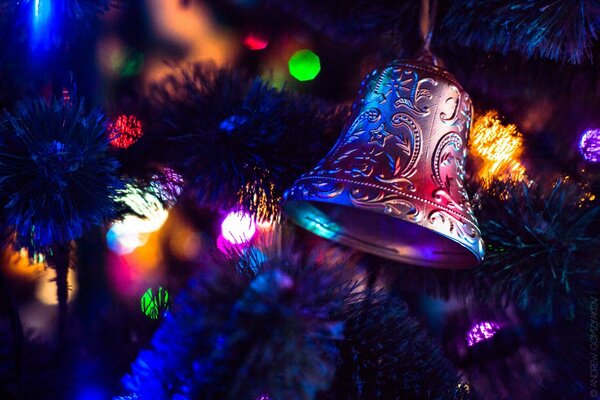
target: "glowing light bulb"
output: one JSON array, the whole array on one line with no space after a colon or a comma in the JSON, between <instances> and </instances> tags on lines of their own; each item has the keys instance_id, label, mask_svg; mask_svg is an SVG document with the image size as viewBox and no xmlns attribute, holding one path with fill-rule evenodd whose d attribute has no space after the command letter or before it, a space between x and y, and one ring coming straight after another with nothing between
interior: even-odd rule
<instances>
[{"instance_id":1,"label":"glowing light bulb","mask_svg":"<svg viewBox=\"0 0 600 400\"><path fill-rule=\"evenodd\" d=\"M251 216L241 211L232 211L226 216L221 225L221 234L225 240L233 244L241 244L249 242L256 232L256 226L254 221Z\"/></svg>"},{"instance_id":2,"label":"glowing light bulb","mask_svg":"<svg viewBox=\"0 0 600 400\"><path fill-rule=\"evenodd\" d=\"M313 51L306 49L297 51L293 54L288 63L290 74L299 81L308 81L314 79L321 70L320 59Z\"/></svg>"}]
</instances>

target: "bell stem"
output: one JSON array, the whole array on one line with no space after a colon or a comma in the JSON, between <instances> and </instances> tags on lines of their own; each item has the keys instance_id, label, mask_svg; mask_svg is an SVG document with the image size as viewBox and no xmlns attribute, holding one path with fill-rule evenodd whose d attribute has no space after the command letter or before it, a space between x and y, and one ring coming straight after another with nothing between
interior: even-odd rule
<instances>
[{"instance_id":1,"label":"bell stem","mask_svg":"<svg viewBox=\"0 0 600 400\"><path fill-rule=\"evenodd\" d=\"M421 0L420 21L419 27L422 44L420 53L417 60L437 66L439 65L439 61L435 55L431 51L431 43L436 16L437 8L437 1L425 0Z\"/></svg>"}]
</instances>

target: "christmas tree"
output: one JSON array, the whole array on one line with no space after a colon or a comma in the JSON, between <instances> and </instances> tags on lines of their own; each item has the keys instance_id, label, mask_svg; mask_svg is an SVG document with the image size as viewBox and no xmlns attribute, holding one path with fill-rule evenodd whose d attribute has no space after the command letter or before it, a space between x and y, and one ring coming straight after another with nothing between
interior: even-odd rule
<instances>
[{"instance_id":1,"label":"christmas tree","mask_svg":"<svg viewBox=\"0 0 600 400\"><path fill-rule=\"evenodd\" d=\"M192 0L0 0L0 222L3 234L0 273L0 399L246 399L250 400L535 399L598 399L598 294L600 290L600 126L597 64L600 60L600 3L596 0L492 0L352 1Z\"/></svg>"}]
</instances>

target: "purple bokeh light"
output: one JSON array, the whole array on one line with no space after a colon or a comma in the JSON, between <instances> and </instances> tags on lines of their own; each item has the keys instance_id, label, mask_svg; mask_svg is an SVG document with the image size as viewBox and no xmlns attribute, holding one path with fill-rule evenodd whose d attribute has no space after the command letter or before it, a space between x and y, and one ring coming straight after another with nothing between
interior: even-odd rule
<instances>
[{"instance_id":1,"label":"purple bokeh light","mask_svg":"<svg viewBox=\"0 0 600 400\"><path fill-rule=\"evenodd\" d=\"M600 129L591 129L583 132L579 140L578 146L580 152L583 156L586 161L595 163L600 162Z\"/></svg>"},{"instance_id":2,"label":"purple bokeh light","mask_svg":"<svg viewBox=\"0 0 600 400\"><path fill-rule=\"evenodd\" d=\"M468 346L472 346L477 343L489 339L495 335L500 328L498 324L492 321L483 321L477 323L473 325L467 334L466 338Z\"/></svg>"}]
</instances>

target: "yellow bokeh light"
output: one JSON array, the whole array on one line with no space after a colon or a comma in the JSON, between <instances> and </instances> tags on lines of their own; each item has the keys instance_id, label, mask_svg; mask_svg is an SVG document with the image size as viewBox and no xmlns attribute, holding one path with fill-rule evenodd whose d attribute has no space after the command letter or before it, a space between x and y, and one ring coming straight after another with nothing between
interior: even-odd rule
<instances>
[{"instance_id":1,"label":"yellow bokeh light","mask_svg":"<svg viewBox=\"0 0 600 400\"><path fill-rule=\"evenodd\" d=\"M57 305L58 303L57 297L56 274L56 270L52 268L46 268L41 274L35 292L36 299L47 305ZM68 268L67 278L68 290L68 302L72 301L77 293L78 289L75 269L71 268Z\"/></svg>"},{"instance_id":2,"label":"yellow bokeh light","mask_svg":"<svg viewBox=\"0 0 600 400\"><path fill-rule=\"evenodd\" d=\"M236 35L225 27L218 24L209 7L199 2L193 2L185 5L180 1L150 0L148 6L150 22L159 39L177 43L187 49L186 56L177 62L181 65L196 62L211 62L218 66L226 65L234 61L242 47ZM174 73L172 66L165 62L163 53L149 56L144 73L145 80L149 84L162 80L166 76Z\"/></svg>"},{"instance_id":3,"label":"yellow bokeh light","mask_svg":"<svg viewBox=\"0 0 600 400\"><path fill-rule=\"evenodd\" d=\"M476 158L477 169L476 174L484 188L488 188L492 180L513 181L522 181L527 179L525 167L521 163L520 157L523 151L523 140L522 135L514 124L503 125L496 111L489 111L476 118L472 128L469 146L471 154Z\"/></svg>"},{"instance_id":4,"label":"yellow bokeh light","mask_svg":"<svg viewBox=\"0 0 600 400\"><path fill-rule=\"evenodd\" d=\"M6 271L9 276L21 278L31 281L36 280L46 267L45 261L43 255L37 253L30 257L28 251L24 248L19 251L15 251L12 247L7 247L2 254L2 264L6 267Z\"/></svg>"}]
</instances>

